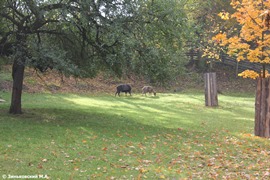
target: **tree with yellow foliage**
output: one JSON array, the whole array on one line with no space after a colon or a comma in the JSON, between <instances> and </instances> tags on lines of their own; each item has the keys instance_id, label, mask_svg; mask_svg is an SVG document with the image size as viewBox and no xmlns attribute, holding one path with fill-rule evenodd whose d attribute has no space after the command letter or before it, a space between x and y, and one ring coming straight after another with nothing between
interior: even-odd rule
<instances>
[{"instance_id":1,"label":"tree with yellow foliage","mask_svg":"<svg viewBox=\"0 0 270 180\"><path fill-rule=\"evenodd\" d=\"M240 29L239 33L232 35L231 31L221 32L214 36L212 40L217 44L221 46L226 47L228 54L237 58L237 61L245 60L256 63L260 63L262 68L260 72L256 72L251 70L247 70L239 74L241 76L245 78L249 77L250 78L257 79L257 84L255 108L255 135L263 137L270 137L270 82L268 73L266 70L266 65L270 63L270 0L232 0L230 4L236 11L232 14L225 12L220 13L219 15L223 20L235 19Z\"/></svg>"},{"instance_id":2,"label":"tree with yellow foliage","mask_svg":"<svg viewBox=\"0 0 270 180\"><path fill-rule=\"evenodd\" d=\"M245 77L256 78L261 75L263 77L267 77L267 73L265 69L265 65L270 63L270 47L269 49L270 42L270 38L269 21L270 13L267 8L270 8L270 1L266 0L254 0L256 1L244 0L240 1L236 0L232 0L231 3L232 7L237 11L235 13L231 14L222 11L219 15L222 19L227 20L234 18L238 23L241 27L240 33L236 35L230 36L229 32L221 32L212 39L218 44L222 46L226 46L228 49L227 53L232 56L236 56L238 61L245 60L262 64L262 72L253 72L249 70L243 72L239 75Z\"/></svg>"}]
</instances>

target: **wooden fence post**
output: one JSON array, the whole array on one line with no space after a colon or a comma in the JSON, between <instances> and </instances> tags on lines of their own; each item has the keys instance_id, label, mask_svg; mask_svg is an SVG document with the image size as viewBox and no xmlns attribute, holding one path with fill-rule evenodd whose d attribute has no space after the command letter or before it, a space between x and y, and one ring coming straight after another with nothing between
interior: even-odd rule
<instances>
[{"instance_id":1,"label":"wooden fence post","mask_svg":"<svg viewBox=\"0 0 270 180\"><path fill-rule=\"evenodd\" d=\"M205 105L208 106L218 106L217 88L216 77L216 73L206 73L204 74L205 86Z\"/></svg>"},{"instance_id":2,"label":"wooden fence post","mask_svg":"<svg viewBox=\"0 0 270 180\"><path fill-rule=\"evenodd\" d=\"M257 80L256 96L255 103L255 121L254 134L257 136L269 138L270 136L270 78L265 78L259 77Z\"/></svg>"}]
</instances>

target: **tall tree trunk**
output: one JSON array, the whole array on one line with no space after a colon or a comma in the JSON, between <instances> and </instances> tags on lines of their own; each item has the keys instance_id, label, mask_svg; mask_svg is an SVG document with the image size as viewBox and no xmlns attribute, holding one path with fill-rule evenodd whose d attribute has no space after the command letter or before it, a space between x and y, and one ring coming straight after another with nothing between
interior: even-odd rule
<instances>
[{"instance_id":1,"label":"tall tree trunk","mask_svg":"<svg viewBox=\"0 0 270 180\"><path fill-rule=\"evenodd\" d=\"M270 78L265 78L259 77L257 81L256 97L255 102L255 121L254 134L257 136L269 138L270 136Z\"/></svg>"},{"instance_id":2,"label":"tall tree trunk","mask_svg":"<svg viewBox=\"0 0 270 180\"><path fill-rule=\"evenodd\" d=\"M26 51L26 37L21 35L17 35L17 43L15 49L15 58L13 63L12 72L13 84L11 101L11 105L9 111L9 113L14 114L20 114L22 113L21 102L22 93L24 74L25 65Z\"/></svg>"},{"instance_id":3,"label":"tall tree trunk","mask_svg":"<svg viewBox=\"0 0 270 180\"><path fill-rule=\"evenodd\" d=\"M22 89L23 85L24 67L24 64L21 62L17 60L15 60L13 64L12 71L13 82L12 95L11 104L10 108L9 113L14 114L20 114L22 113L21 104Z\"/></svg>"}]
</instances>

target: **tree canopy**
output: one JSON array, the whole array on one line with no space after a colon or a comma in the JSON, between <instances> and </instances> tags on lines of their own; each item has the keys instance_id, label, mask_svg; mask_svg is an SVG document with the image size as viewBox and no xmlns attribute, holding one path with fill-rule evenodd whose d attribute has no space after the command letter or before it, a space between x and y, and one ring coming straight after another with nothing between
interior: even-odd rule
<instances>
[{"instance_id":1,"label":"tree canopy","mask_svg":"<svg viewBox=\"0 0 270 180\"><path fill-rule=\"evenodd\" d=\"M28 45L25 51L27 50L27 57L26 61L29 65L33 66L41 71L45 71L49 68L54 68L64 72L84 76L95 76L99 70L110 70L120 76L127 71L139 72L149 74L153 79L162 80L161 78L155 78L159 71L164 73L164 69L157 69L152 66L159 66L163 64L169 65L164 58L168 58L175 57L175 52L179 52L184 41L183 34L188 32L186 30L187 19L183 7L184 1L145 1L123 0L125 1L113 0L107 1L101 0L97 1L89 0L82 1L66 0L60 1L50 0L46 1L24 0L11 0L4 3L1 9L1 19L4 22L1 31L1 45L9 43L16 44L14 38L16 33L24 34ZM149 64L144 62L149 60Z\"/></svg>"},{"instance_id":2,"label":"tree canopy","mask_svg":"<svg viewBox=\"0 0 270 180\"><path fill-rule=\"evenodd\" d=\"M21 113L21 95L24 70L25 66L31 66L42 72L51 69L55 69L66 75L72 75L84 77L93 77L100 71L112 72L116 75L120 76L132 74L142 75L154 82L165 82L167 78L172 77L181 70L182 65L185 58L181 57L182 49L187 31L188 27L186 12L184 8L185 1L168 0L164 1L159 0L155 1L119 0L60 0L9 0L7 1L1 1L0 14L0 50L1 54L10 55L13 60L13 85L12 102L10 110L11 113Z\"/></svg>"}]
</instances>

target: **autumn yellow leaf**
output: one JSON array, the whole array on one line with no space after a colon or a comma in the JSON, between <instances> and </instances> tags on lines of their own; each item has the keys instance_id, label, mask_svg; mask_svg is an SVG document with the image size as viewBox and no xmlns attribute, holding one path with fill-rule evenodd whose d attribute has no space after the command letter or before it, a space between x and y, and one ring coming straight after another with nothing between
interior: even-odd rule
<instances>
[{"instance_id":1,"label":"autumn yellow leaf","mask_svg":"<svg viewBox=\"0 0 270 180\"><path fill-rule=\"evenodd\" d=\"M161 173L162 171L161 167L157 167L159 168L155 169L156 174L157 173Z\"/></svg>"},{"instance_id":2,"label":"autumn yellow leaf","mask_svg":"<svg viewBox=\"0 0 270 180\"><path fill-rule=\"evenodd\" d=\"M222 18L220 19L226 20L231 19L229 17L229 13L227 12L221 12L217 15L220 17Z\"/></svg>"},{"instance_id":3,"label":"autumn yellow leaf","mask_svg":"<svg viewBox=\"0 0 270 180\"><path fill-rule=\"evenodd\" d=\"M251 137L253 135L249 133L245 134L242 134L247 137Z\"/></svg>"},{"instance_id":4,"label":"autumn yellow leaf","mask_svg":"<svg viewBox=\"0 0 270 180\"><path fill-rule=\"evenodd\" d=\"M259 75L257 72L256 72L252 70L247 70L243 71L243 72L238 74L238 76L240 76L244 78L250 78L255 79L260 76Z\"/></svg>"},{"instance_id":5,"label":"autumn yellow leaf","mask_svg":"<svg viewBox=\"0 0 270 180\"><path fill-rule=\"evenodd\" d=\"M159 177L160 179L164 179L167 178L163 175L160 175Z\"/></svg>"},{"instance_id":6,"label":"autumn yellow leaf","mask_svg":"<svg viewBox=\"0 0 270 180\"><path fill-rule=\"evenodd\" d=\"M217 35L212 38L212 40L216 42L217 43L219 43L224 42L222 43L226 42L227 38L227 37L226 33L218 33Z\"/></svg>"},{"instance_id":7,"label":"autumn yellow leaf","mask_svg":"<svg viewBox=\"0 0 270 180\"><path fill-rule=\"evenodd\" d=\"M139 171L140 173L144 173L148 172L148 170L144 168L140 168Z\"/></svg>"}]
</instances>

